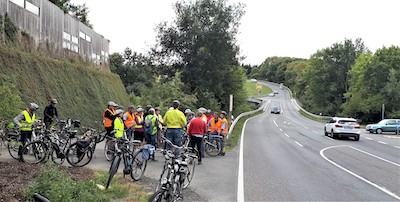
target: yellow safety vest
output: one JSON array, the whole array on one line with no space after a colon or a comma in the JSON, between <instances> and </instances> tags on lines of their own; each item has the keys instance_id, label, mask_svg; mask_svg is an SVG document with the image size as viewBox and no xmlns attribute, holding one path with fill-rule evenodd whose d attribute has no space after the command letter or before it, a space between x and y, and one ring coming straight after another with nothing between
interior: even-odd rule
<instances>
[{"instance_id":1,"label":"yellow safety vest","mask_svg":"<svg viewBox=\"0 0 400 202\"><path fill-rule=\"evenodd\" d=\"M23 131L32 131L32 127L33 123L35 120L35 113L33 113L32 117L30 116L28 111L26 110L23 111L23 113L25 118L26 119L21 121L21 126L20 130Z\"/></svg>"},{"instance_id":2,"label":"yellow safety vest","mask_svg":"<svg viewBox=\"0 0 400 202\"><path fill-rule=\"evenodd\" d=\"M135 127L136 129L143 128L143 125L138 125L140 124L135 123ZM142 117L138 115L137 118L138 118L138 122L141 123L143 119Z\"/></svg>"},{"instance_id":3,"label":"yellow safety vest","mask_svg":"<svg viewBox=\"0 0 400 202\"><path fill-rule=\"evenodd\" d=\"M119 117L117 117L114 121L114 129L116 133L115 132L115 137L117 138L121 138L123 137L124 129L124 124L121 118Z\"/></svg>"}]
</instances>

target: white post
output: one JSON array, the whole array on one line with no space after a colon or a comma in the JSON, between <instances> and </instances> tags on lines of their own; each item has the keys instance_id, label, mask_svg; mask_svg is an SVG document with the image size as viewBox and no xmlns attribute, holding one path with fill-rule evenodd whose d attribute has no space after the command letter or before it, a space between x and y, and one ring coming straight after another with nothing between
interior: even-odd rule
<instances>
[{"instance_id":1,"label":"white post","mask_svg":"<svg viewBox=\"0 0 400 202\"><path fill-rule=\"evenodd\" d=\"M383 104L382 104L382 121L384 118L385 105Z\"/></svg>"},{"instance_id":2,"label":"white post","mask_svg":"<svg viewBox=\"0 0 400 202\"><path fill-rule=\"evenodd\" d=\"M228 116L229 123L232 123L233 120L232 120L233 104L233 96L234 95L230 94L229 99L229 118ZM227 139L229 139L229 134L227 134Z\"/></svg>"}]
</instances>

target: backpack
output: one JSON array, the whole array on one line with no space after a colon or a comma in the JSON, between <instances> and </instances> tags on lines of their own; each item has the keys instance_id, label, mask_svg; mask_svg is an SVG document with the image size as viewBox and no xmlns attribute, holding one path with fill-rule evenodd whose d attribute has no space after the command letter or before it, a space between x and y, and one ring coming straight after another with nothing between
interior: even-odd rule
<instances>
[{"instance_id":1,"label":"backpack","mask_svg":"<svg viewBox=\"0 0 400 202\"><path fill-rule=\"evenodd\" d=\"M148 116L146 116L144 123L144 134L147 135L152 135L152 134L154 130L153 120L156 118L153 114L152 117ZM155 123L158 121L154 121Z\"/></svg>"}]
</instances>

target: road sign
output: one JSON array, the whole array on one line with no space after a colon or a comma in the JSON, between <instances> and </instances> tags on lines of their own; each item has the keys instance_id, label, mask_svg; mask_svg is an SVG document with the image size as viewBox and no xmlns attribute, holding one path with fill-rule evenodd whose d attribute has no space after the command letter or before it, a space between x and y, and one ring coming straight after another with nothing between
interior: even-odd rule
<instances>
[{"instance_id":1,"label":"road sign","mask_svg":"<svg viewBox=\"0 0 400 202\"><path fill-rule=\"evenodd\" d=\"M256 90L261 90L262 89L262 85L257 83L256 86Z\"/></svg>"}]
</instances>

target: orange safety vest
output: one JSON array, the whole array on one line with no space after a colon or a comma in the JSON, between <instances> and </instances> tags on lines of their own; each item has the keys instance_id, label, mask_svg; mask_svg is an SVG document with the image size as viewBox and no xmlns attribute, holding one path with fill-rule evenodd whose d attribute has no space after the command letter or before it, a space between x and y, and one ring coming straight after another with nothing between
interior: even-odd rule
<instances>
[{"instance_id":1,"label":"orange safety vest","mask_svg":"<svg viewBox=\"0 0 400 202\"><path fill-rule=\"evenodd\" d=\"M217 131L219 133L221 132L222 122L220 118L217 119L219 120L215 123L214 119L215 121L214 116L211 120L210 118L210 122L209 131L212 132Z\"/></svg>"},{"instance_id":2,"label":"orange safety vest","mask_svg":"<svg viewBox=\"0 0 400 202\"><path fill-rule=\"evenodd\" d=\"M129 111L125 113L127 115L127 119L124 121L125 127L129 129L130 128L134 128L135 122L134 118Z\"/></svg>"},{"instance_id":3,"label":"orange safety vest","mask_svg":"<svg viewBox=\"0 0 400 202\"><path fill-rule=\"evenodd\" d=\"M104 127L112 127L113 122L114 121L105 116L105 111L102 116L103 116L103 123ZM106 111L112 112L110 113L113 114L115 113L111 110L107 108Z\"/></svg>"},{"instance_id":4,"label":"orange safety vest","mask_svg":"<svg viewBox=\"0 0 400 202\"><path fill-rule=\"evenodd\" d=\"M222 124L225 123L225 129L223 129L222 133L225 134L227 134L228 133L229 123L227 119L225 118L220 121L222 121L221 126L221 130L222 128Z\"/></svg>"}]
</instances>

